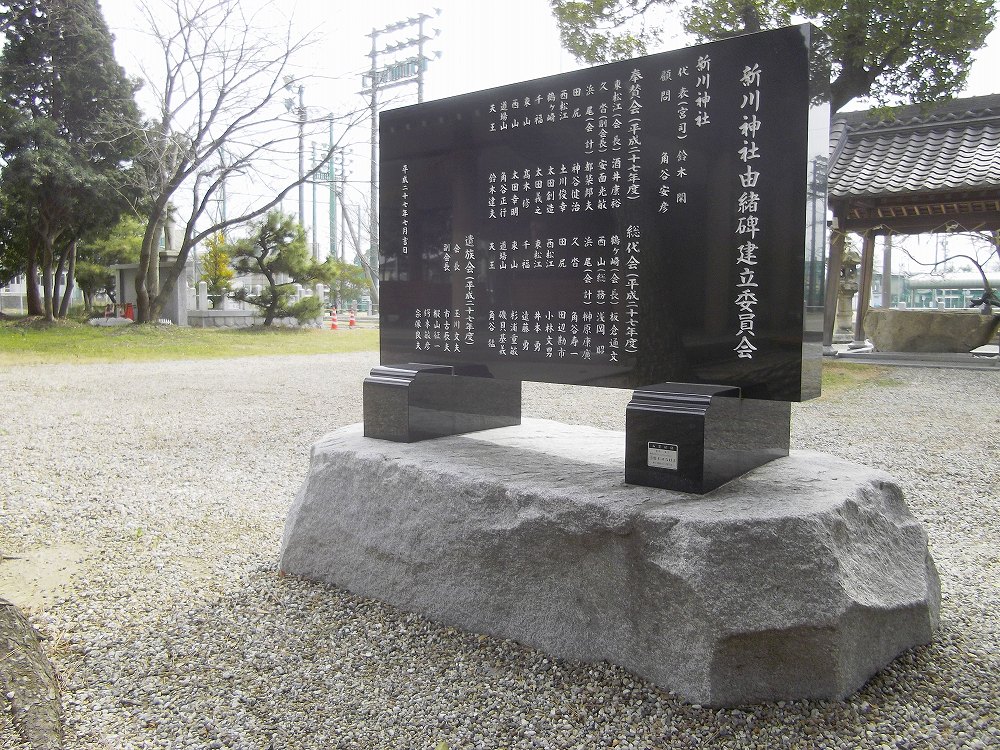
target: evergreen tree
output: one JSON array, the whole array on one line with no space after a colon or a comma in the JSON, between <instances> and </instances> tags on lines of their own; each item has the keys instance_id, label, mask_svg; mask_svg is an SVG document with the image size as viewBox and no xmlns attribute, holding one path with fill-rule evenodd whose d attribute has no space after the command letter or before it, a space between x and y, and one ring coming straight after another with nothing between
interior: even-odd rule
<instances>
[{"instance_id":1,"label":"evergreen tree","mask_svg":"<svg viewBox=\"0 0 1000 750\"><path fill-rule=\"evenodd\" d=\"M0 151L4 191L24 210L18 218L28 226L25 233L35 240L27 242L28 265L37 264L42 273L44 315L65 314L71 289L69 283L60 307L58 298L58 271L65 270L70 281L75 269L77 240L86 233L114 225L126 203L129 181L125 172L138 147L139 121L133 86L114 59L111 37L96 0L11 0L0 7L0 29L6 40L0 60ZM34 283L34 274L29 274L29 285Z\"/></svg>"},{"instance_id":2,"label":"evergreen tree","mask_svg":"<svg viewBox=\"0 0 1000 750\"><path fill-rule=\"evenodd\" d=\"M117 302L119 290L116 289L113 265L134 263L138 261L145 225L136 216L125 214L115 226L99 235L93 235L81 241L78 246L78 258L76 268L76 280L83 294L86 312L90 312L93 307L94 297L100 293L105 293L112 302Z\"/></svg>"},{"instance_id":3,"label":"evergreen tree","mask_svg":"<svg viewBox=\"0 0 1000 750\"><path fill-rule=\"evenodd\" d=\"M206 282L208 287L208 295L214 308L218 308L224 295L230 291L230 283L234 277L234 272L230 264L231 260L226 247L224 235L220 232L205 240L208 250L202 259L203 269L200 280Z\"/></svg>"},{"instance_id":4,"label":"evergreen tree","mask_svg":"<svg viewBox=\"0 0 1000 750\"><path fill-rule=\"evenodd\" d=\"M337 305L346 304L346 301L357 300L369 293L369 285L370 279L365 269L359 265L336 261L337 274L332 293ZM332 299L331 304L335 304Z\"/></svg>"},{"instance_id":5,"label":"evergreen tree","mask_svg":"<svg viewBox=\"0 0 1000 750\"><path fill-rule=\"evenodd\" d=\"M270 326L276 317L295 317L301 322L319 317L322 310L322 301L315 297L306 298L293 303L291 299L296 284L305 285L317 282L328 284L335 282L338 274L337 261L332 258L321 264L309 255L304 229L290 217L277 212L270 212L264 220L253 225L252 236L231 246L230 253L236 271L243 274L260 274L266 279L266 286L259 295L250 294L246 288L239 289L231 295L233 299L244 301L261 308L264 315L263 326Z\"/></svg>"},{"instance_id":6,"label":"evergreen tree","mask_svg":"<svg viewBox=\"0 0 1000 750\"><path fill-rule=\"evenodd\" d=\"M26 273L27 255L27 238L23 232L24 222L18 220L19 207L15 199L0 188L0 286L4 286L19 275Z\"/></svg>"},{"instance_id":7,"label":"evergreen tree","mask_svg":"<svg viewBox=\"0 0 1000 750\"><path fill-rule=\"evenodd\" d=\"M883 104L894 98L918 103L956 94L963 88L974 51L982 47L996 20L997 9L993 0L957 0L948 4L930 0L685 0L550 0L565 47L580 59L594 64L644 53L650 45L659 41L659 30L665 19L654 20L654 11L679 11L685 30L703 42L790 24L795 17L812 20L829 36L833 64L832 109L837 111L855 98L870 96Z\"/></svg>"}]
</instances>

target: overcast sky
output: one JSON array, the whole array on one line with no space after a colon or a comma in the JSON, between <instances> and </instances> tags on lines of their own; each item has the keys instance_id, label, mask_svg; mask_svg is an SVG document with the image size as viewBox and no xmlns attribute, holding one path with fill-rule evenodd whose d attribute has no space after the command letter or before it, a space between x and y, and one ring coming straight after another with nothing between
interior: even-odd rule
<instances>
[{"instance_id":1,"label":"overcast sky","mask_svg":"<svg viewBox=\"0 0 1000 750\"><path fill-rule=\"evenodd\" d=\"M343 113L363 107L361 75L369 67L370 31L424 13L433 16L424 27L429 36L439 29L440 35L427 44L427 53L441 52L441 58L431 62L425 78L425 100L449 96L572 70L582 66L560 46L557 29L547 0L372 0L363 3L356 0L242 0L246 8L258 8L277 30L289 18L299 34L313 33L316 41L307 58L298 62L297 75L307 76L304 100L312 113ZM100 0L107 20L116 38L116 54L120 63L132 74L138 74L140 60L153 49L142 32L143 25L136 0ZM978 52L964 96L1000 93L1000 31L994 31L984 49ZM367 193L368 157L368 127L364 124L349 138L357 155L349 166L353 190ZM416 102L414 85L392 89L394 100L383 102L383 108ZM666 34L663 49L675 49L688 43L680 34ZM379 38L385 42L408 38L405 31ZM387 54L379 59L386 64L394 59ZM413 53L406 51L397 54L401 60ZM855 102L851 108L864 108L865 103ZM326 203L319 210L325 215Z\"/></svg>"},{"instance_id":2,"label":"overcast sky","mask_svg":"<svg viewBox=\"0 0 1000 750\"><path fill-rule=\"evenodd\" d=\"M428 45L429 50L442 52L441 59L432 63L426 79L426 98L438 98L571 70L581 66L561 48L556 25L547 0L431 0L379 0L364 2L353 0L287 0L277 3L260 0L243 0L247 7L262 5L267 13L291 18L300 33L314 32L318 41L302 72L340 80L339 89L327 78L314 81L315 100L308 103L333 109L340 103L331 99L349 96L361 88L361 73L368 67L371 30L423 13L434 16L426 25L427 30L440 29L441 35ZM137 58L149 48L134 32L142 26L135 0L102 0L105 15L118 40L117 51L121 64L134 71ZM965 95L996 93L1000 88L996 71L1000 69L1000 31L993 31L986 48L978 53ZM665 35L663 50L684 46L686 40L677 33ZM383 37L387 42L401 35Z\"/></svg>"}]
</instances>

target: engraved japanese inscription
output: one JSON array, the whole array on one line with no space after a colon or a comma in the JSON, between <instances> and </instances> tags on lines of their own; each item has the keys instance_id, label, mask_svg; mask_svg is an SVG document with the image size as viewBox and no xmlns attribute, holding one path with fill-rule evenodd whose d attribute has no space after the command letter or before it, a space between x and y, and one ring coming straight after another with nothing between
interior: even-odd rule
<instances>
[{"instance_id":1,"label":"engraved japanese inscription","mask_svg":"<svg viewBox=\"0 0 1000 750\"><path fill-rule=\"evenodd\" d=\"M501 378L635 388L664 381L736 385L747 397L792 401L818 394L818 371L803 364L819 351L819 325L804 314L810 276L804 267L826 232L806 229L823 196L809 189L826 160L828 112L823 96L825 70L815 63L816 30L806 25L726 40L385 112L381 118L380 211L381 361L455 365L456 371Z\"/></svg>"}]
</instances>

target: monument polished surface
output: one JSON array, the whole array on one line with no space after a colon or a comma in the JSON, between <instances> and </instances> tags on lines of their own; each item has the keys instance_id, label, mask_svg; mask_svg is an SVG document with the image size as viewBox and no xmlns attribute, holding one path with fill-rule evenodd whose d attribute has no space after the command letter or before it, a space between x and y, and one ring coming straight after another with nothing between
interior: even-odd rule
<instances>
[{"instance_id":1,"label":"monument polished surface","mask_svg":"<svg viewBox=\"0 0 1000 750\"><path fill-rule=\"evenodd\" d=\"M364 433L366 437L401 442L410 442L519 424L521 413L521 382L478 377L457 373L453 367L436 365L409 364L393 367L375 367L363 383Z\"/></svg>"},{"instance_id":2,"label":"monument polished surface","mask_svg":"<svg viewBox=\"0 0 1000 750\"><path fill-rule=\"evenodd\" d=\"M493 378L636 388L666 381L737 386L746 398L799 401L819 394L820 333L804 314L805 301L816 297L815 258L822 265L825 224L825 177L829 113L825 99L826 71L816 51L817 31L806 25L745 36L384 112L380 124L380 195L381 361L384 366L410 362L458 366L475 363Z\"/></svg>"},{"instance_id":3,"label":"monument polished surface","mask_svg":"<svg viewBox=\"0 0 1000 750\"><path fill-rule=\"evenodd\" d=\"M758 466L788 454L790 442L790 403L741 398L740 390L734 387L666 383L637 389L626 409L625 483L704 494Z\"/></svg>"}]
</instances>

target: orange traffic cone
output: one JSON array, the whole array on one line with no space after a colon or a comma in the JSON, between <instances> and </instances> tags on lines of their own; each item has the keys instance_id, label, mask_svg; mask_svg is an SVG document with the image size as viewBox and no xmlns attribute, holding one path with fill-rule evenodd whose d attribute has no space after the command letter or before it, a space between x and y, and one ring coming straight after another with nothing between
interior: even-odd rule
<instances>
[{"instance_id":1,"label":"orange traffic cone","mask_svg":"<svg viewBox=\"0 0 1000 750\"><path fill-rule=\"evenodd\" d=\"M331 321L330 330L338 330L337 317L337 312L335 308L331 310Z\"/></svg>"},{"instance_id":2,"label":"orange traffic cone","mask_svg":"<svg viewBox=\"0 0 1000 750\"><path fill-rule=\"evenodd\" d=\"M349 315L349 328L354 329L356 325L356 320L354 311L352 310Z\"/></svg>"}]
</instances>

